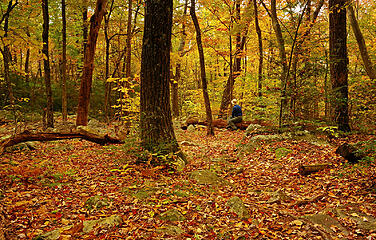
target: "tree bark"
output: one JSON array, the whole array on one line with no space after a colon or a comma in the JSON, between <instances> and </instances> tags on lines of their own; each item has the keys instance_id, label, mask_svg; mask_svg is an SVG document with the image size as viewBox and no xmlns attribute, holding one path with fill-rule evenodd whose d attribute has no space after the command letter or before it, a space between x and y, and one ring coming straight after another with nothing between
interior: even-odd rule
<instances>
[{"instance_id":1,"label":"tree bark","mask_svg":"<svg viewBox=\"0 0 376 240\"><path fill-rule=\"evenodd\" d=\"M171 38L172 22L173 0L146 0L145 5L145 10L144 31L141 62L141 84L140 115L141 145L147 150L161 154L174 152L178 152L179 148L173 128L170 104L170 94L169 90L170 74L170 60Z\"/></svg>"},{"instance_id":2,"label":"tree bark","mask_svg":"<svg viewBox=\"0 0 376 240\"><path fill-rule=\"evenodd\" d=\"M261 97L262 97L262 90L263 72L263 49L262 34L261 29L259 25L258 17L258 13L257 0L253 0L254 9L255 21L255 25L256 31L258 38L259 59L258 72L258 96Z\"/></svg>"},{"instance_id":3,"label":"tree bark","mask_svg":"<svg viewBox=\"0 0 376 240\"><path fill-rule=\"evenodd\" d=\"M108 34L109 27L109 23L113 8L114 0L112 0L110 10L106 14L104 17L104 25L105 45L105 94L104 111L107 122L109 122L110 116L110 111L111 107L110 105L111 87L112 83L108 81L110 69L110 62L109 64L110 58L110 44L111 40Z\"/></svg>"},{"instance_id":4,"label":"tree bark","mask_svg":"<svg viewBox=\"0 0 376 240\"><path fill-rule=\"evenodd\" d=\"M66 53L67 42L66 29L66 5L65 0L62 0L61 5L62 3L62 71L62 85L62 111L63 123L67 122L67 94L66 83L67 77L66 64L67 60Z\"/></svg>"},{"instance_id":5,"label":"tree bark","mask_svg":"<svg viewBox=\"0 0 376 240\"><path fill-rule=\"evenodd\" d=\"M208 125L207 131L207 135L213 136L214 132L212 124L212 114L210 105L210 101L207 88L206 72L205 67L205 62L203 49L201 37L201 32L198 20L195 11L195 0L191 0L191 5L190 14L192 18L195 27L196 33L196 38L199 55L201 76L203 94L205 105L206 113L206 117Z\"/></svg>"},{"instance_id":6,"label":"tree bark","mask_svg":"<svg viewBox=\"0 0 376 240\"><path fill-rule=\"evenodd\" d=\"M1 52L3 56L4 72L4 79L7 86L8 93L9 99L9 103L12 107L13 108L15 103L15 99L13 91L12 84L10 78L10 64L12 59L9 47L8 45L5 45ZM18 3L18 1L16 1L13 5L13 0L10 0L8 4L7 10L3 15L1 19L1 24L4 20L4 38L8 38L9 21L9 17L10 13Z\"/></svg>"},{"instance_id":7,"label":"tree bark","mask_svg":"<svg viewBox=\"0 0 376 240\"><path fill-rule=\"evenodd\" d=\"M354 34L356 38L357 42L363 62L366 71L368 76L372 79L376 79L376 72L370 59L365 42L364 38L361 31L357 20L354 11L352 4L350 3L347 8L348 10L348 14L351 26Z\"/></svg>"},{"instance_id":8,"label":"tree bark","mask_svg":"<svg viewBox=\"0 0 376 240\"><path fill-rule=\"evenodd\" d=\"M94 68L94 60L96 45L98 34L100 27L105 11L107 0L97 0L95 12L90 19L90 30L86 52L84 61L84 65L82 77L78 103L76 124L86 126L88 121L88 117L90 97L92 81L92 77Z\"/></svg>"},{"instance_id":9,"label":"tree bark","mask_svg":"<svg viewBox=\"0 0 376 240\"><path fill-rule=\"evenodd\" d=\"M348 67L347 44L346 13L346 6L347 0L329 0L329 38L330 60L330 76L332 84L334 113L334 120L337 124L339 130L346 132L350 131L348 107Z\"/></svg>"},{"instance_id":10,"label":"tree bark","mask_svg":"<svg viewBox=\"0 0 376 240\"><path fill-rule=\"evenodd\" d=\"M182 28L182 34L178 50L179 57L177 61L176 66L175 77L171 83L172 91L171 89L172 97L171 95L172 109L172 113L174 117L179 117L179 100L178 89L179 83L181 79L181 67L182 57L185 55L184 50L186 39L187 34L186 33L186 17L188 5L188 0L185 0L183 19Z\"/></svg>"},{"instance_id":11,"label":"tree bark","mask_svg":"<svg viewBox=\"0 0 376 240\"><path fill-rule=\"evenodd\" d=\"M285 86L287 85L287 73L288 69L287 64L286 53L283 35L282 36L282 32L277 15L276 4L276 0L271 0L271 13L272 25L277 39L279 50L280 59L282 66L282 70L280 80L281 78L281 84L282 88L281 93L281 103L280 108L279 125L281 128L284 118L284 114L287 103Z\"/></svg>"},{"instance_id":12,"label":"tree bark","mask_svg":"<svg viewBox=\"0 0 376 240\"><path fill-rule=\"evenodd\" d=\"M131 50L132 44L131 46L132 34L132 0L128 0L128 13L127 30L126 49L126 69L125 74L126 78L130 78L131 76Z\"/></svg>"},{"instance_id":13,"label":"tree bark","mask_svg":"<svg viewBox=\"0 0 376 240\"><path fill-rule=\"evenodd\" d=\"M222 97L218 118L226 117L227 110L230 103L233 97L233 91L235 80L241 73L241 53L243 52L245 45L250 21L247 21L244 31L240 29L237 33L236 38L236 43L235 60L233 65L232 48L232 41L231 32L229 37L230 41L229 47L230 49L230 74L227 81L226 86L223 92ZM240 22L240 7L241 1L235 0L236 21ZM242 32L243 32L243 36L241 38Z\"/></svg>"},{"instance_id":14,"label":"tree bark","mask_svg":"<svg viewBox=\"0 0 376 240\"><path fill-rule=\"evenodd\" d=\"M44 73L44 77L46 92L47 103L46 110L46 119L47 127L54 128L53 107L52 91L51 84L51 73L49 57L49 17L48 4L48 0L43 0L42 2L43 16L43 31L42 35L43 41L43 46L42 51L43 55Z\"/></svg>"},{"instance_id":15,"label":"tree bark","mask_svg":"<svg viewBox=\"0 0 376 240\"><path fill-rule=\"evenodd\" d=\"M332 164L326 163L322 164L306 165L303 165L299 166L299 172L300 174L305 176L322 170L332 167Z\"/></svg>"},{"instance_id":16,"label":"tree bark","mask_svg":"<svg viewBox=\"0 0 376 240\"><path fill-rule=\"evenodd\" d=\"M31 133L26 131L17 135L7 138L0 140L0 154L2 154L5 148L15 145L19 143L30 141L48 141L61 140L79 138L96 143L103 145L108 144L114 144L123 143L123 140L118 139L107 135L99 135L92 133L86 131L82 129L78 130L75 130L71 132L67 133Z\"/></svg>"}]
</instances>

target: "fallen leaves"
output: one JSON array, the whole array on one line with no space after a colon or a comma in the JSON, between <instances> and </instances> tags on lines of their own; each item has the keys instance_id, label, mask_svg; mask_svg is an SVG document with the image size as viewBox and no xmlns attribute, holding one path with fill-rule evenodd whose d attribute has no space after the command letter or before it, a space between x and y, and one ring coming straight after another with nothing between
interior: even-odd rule
<instances>
[{"instance_id":1,"label":"fallen leaves","mask_svg":"<svg viewBox=\"0 0 376 240\"><path fill-rule=\"evenodd\" d=\"M243 132L220 131L212 138L198 132L178 135L179 141L190 142L182 147L190 162L182 172L170 173L162 168L135 164L136 157L133 151L122 150L121 146L103 147L91 143L75 140L45 143L40 151L26 154L8 153L6 157L0 157L0 162L18 161L16 165L7 164L8 168L0 170L1 190L0 202L9 218L8 225L16 238L21 235L30 238L55 229L70 226L61 233L60 239L85 238L93 239L180 238L220 239L226 236L235 238L239 237L273 239L312 239L322 237L324 233L300 219L301 216L348 204L370 206L362 211L375 216L375 204L372 195L360 195L360 190L375 166L359 171L338 164L338 158L334 153L334 146L317 147L306 142L280 141L262 144L251 152L241 150L239 144ZM113 215L121 215L123 220L119 227L107 229L97 229L81 235L84 221L93 221ZM225 180L227 184L219 185L206 184L200 185L188 177L196 170L206 170L214 173ZM302 164L310 164L328 162L334 165L333 169L303 177L298 174L298 166ZM244 203L244 211L248 211L247 219L241 220L227 205L227 200L238 196ZM157 217L172 209L179 213L169 231L155 231L171 225L169 220L163 220ZM346 227L352 229L352 237L355 239L365 232L356 232L357 222L350 222ZM93 202L93 207L89 210L85 203L96 196L103 203ZM66 144L76 146L68 151L62 150ZM350 216L362 219L363 215L353 212ZM275 154L282 150L290 150L285 154ZM246 145L248 140L242 139L242 145ZM280 214L281 209L289 214ZM335 227L333 232L341 234ZM279 189L281 194L274 195Z\"/></svg>"}]
</instances>

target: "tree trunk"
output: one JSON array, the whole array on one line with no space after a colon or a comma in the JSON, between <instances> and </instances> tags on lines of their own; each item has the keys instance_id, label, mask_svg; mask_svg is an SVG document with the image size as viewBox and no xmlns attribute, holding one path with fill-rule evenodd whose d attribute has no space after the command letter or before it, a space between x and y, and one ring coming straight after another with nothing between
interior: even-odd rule
<instances>
[{"instance_id":1,"label":"tree trunk","mask_svg":"<svg viewBox=\"0 0 376 240\"><path fill-rule=\"evenodd\" d=\"M66 35L66 5L65 0L62 0L62 27L62 77L62 111L63 123L67 122L67 95L66 82L67 78L66 69L66 64L67 60L66 53L67 42Z\"/></svg>"},{"instance_id":2,"label":"tree trunk","mask_svg":"<svg viewBox=\"0 0 376 240\"><path fill-rule=\"evenodd\" d=\"M49 56L49 19L48 4L48 0L43 0L42 2L43 16L43 31L42 35L43 41L43 46L42 51L43 55L44 71L44 77L46 92L47 101L46 112L47 127L54 128L53 109L52 91L51 86L51 74Z\"/></svg>"},{"instance_id":3,"label":"tree trunk","mask_svg":"<svg viewBox=\"0 0 376 240\"><path fill-rule=\"evenodd\" d=\"M258 38L259 59L258 72L258 96L261 97L262 97L262 88L263 70L263 52L262 33L259 24L258 18L258 14L257 1L255 0L253 0L254 9L255 21L255 25L256 31Z\"/></svg>"},{"instance_id":4,"label":"tree trunk","mask_svg":"<svg viewBox=\"0 0 376 240\"><path fill-rule=\"evenodd\" d=\"M96 4L96 8L94 13L90 19L90 31L85 55L83 72L82 76L78 103L76 124L86 126L88 121L88 117L90 97L92 81L92 77L94 68L94 60L96 45L98 34L100 27L105 11L107 0L97 0Z\"/></svg>"},{"instance_id":5,"label":"tree trunk","mask_svg":"<svg viewBox=\"0 0 376 240\"><path fill-rule=\"evenodd\" d=\"M146 149L152 152L165 153L178 152L179 148L173 128L169 97L170 67L171 34L172 26L173 0L146 0L145 7L144 33L141 60L141 87L140 110L140 115L141 145Z\"/></svg>"},{"instance_id":6,"label":"tree trunk","mask_svg":"<svg viewBox=\"0 0 376 240\"><path fill-rule=\"evenodd\" d=\"M132 0L128 0L128 13L127 30L126 49L126 69L125 74L126 78L130 78L131 76L131 50L132 30Z\"/></svg>"},{"instance_id":7,"label":"tree trunk","mask_svg":"<svg viewBox=\"0 0 376 240\"><path fill-rule=\"evenodd\" d=\"M279 22L277 15L276 4L276 0L271 0L271 13L272 25L277 39L279 50L280 59L282 66L282 70L280 80L281 78L281 84L282 88L281 93L281 102L280 109L279 122L279 126L281 127L284 119L286 104L287 106L286 91L285 87L287 84L287 71L288 71L286 55L284 40Z\"/></svg>"},{"instance_id":8,"label":"tree trunk","mask_svg":"<svg viewBox=\"0 0 376 240\"><path fill-rule=\"evenodd\" d=\"M200 64L201 77L203 94L204 98L206 113L206 118L208 123L207 134L213 136L214 132L212 124L212 114L210 105L210 101L207 88L206 72L205 68L205 64L204 55L201 37L201 32L199 24L197 17L195 13L195 0L191 0L191 5L190 14L192 18L195 27L196 33L196 38L198 50L199 54Z\"/></svg>"},{"instance_id":9,"label":"tree trunk","mask_svg":"<svg viewBox=\"0 0 376 240\"><path fill-rule=\"evenodd\" d=\"M172 113L174 117L179 117L179 102L178 89L179 83L181 79L181 65L182 59L181 59L184 55L184 49L187 35L185 30L186 28L186 17L188 4L188 0L185 1L183 18L182 29L182 34L178 50L179 57L176 64L176 68L174 81L171 82L172 90L171 92L172 94L171 100L172 104Z\"/></svg>"},{"instance_id":10,"label":"tree trunk","mask_svg":"<svg viewBox=\"0 0 376 240\"><path fill-rule=\"evenodd\" d=\"M8 45L5 45L3 50L1 52L3 56L4 72L4 79L7 86L8 93L9 99L9 103L12 107L13 109L15 102L15 100L12 86L10 78L10 64L12 59L10 51ZM3 20L4 22L4 38L7 38L8 34L9 24L9 17L10 13L18 3L18 1L15 1L17 2L13 4L13 0L10 0L8 4L7 10L3 15L1 20L1 24Z\"/></svg>"},{"instance_id":11,"label":"tree trunk","mask_svg":"<svg viewBox=\"0 0 376 240\"><path fill-rule=\"evenodd\" d=\"M83 46L82 44L83 50L83 63L85 58L87 45L88 41L88 0L83 0L82 19L83 23L82 27L83 39Z\"/></svg>"},{"instance_id":12,"label":"tree trunk","mask_svg":"<svg viewBox=\"0 0 376 240\"><path fill-rule=\"evenodd\" d=\"M356 38L357 42L360 52L364 65L366 71L368 76L372 79L376 79L376 72L369 57L367 49L364 38L361 31L356 18L352 4L350 3L347 8L348 10L348 14L351 26L354 34Z\"/></svg>"},{"instance_id":13,"label":"tree trunk","mask_svg":"<svg viewBox=\"0 0 376 240\"><path fill-rule=\"evenodd\" d=\"M247 21L245 25L246 25L244 32L239 27L236 37L236 42L235 61L233 65L232 56L232 41L231 32L229 37L230 41L230 74L227 81L226 86L223 92L222 97L218 118L226 117L227 110L231 100L233 96L233 91L235 80L241 73L241 53L243 52L245 45L250 21ZM236 20L238 23L240 20L240 7L241 1L235 0ZM244 36L241 37L242 31Z\"/></svg>"},{"instance_id":14,"label":"tree trunk","mask_svg":"<svg viewBox=\"0 0 376 240\"><path fill-rule=\"evenodd\" d=\"M111 87L112 83L108 81L110 68L110 62L109 64L110 58L110 42L111 40L108 35L110 17L113 9L114 0L111 1L111 6L109 11L104 17L105 24L104 25L105 45L105 94L104 111L107 122L109 122L110 117L110 113L111 105L110 107Z\"/></svg>"},{"instance_id":15,"label":"tree trunk","mask_svg":"<svg viewBox=\"0 0 376 240\"><path fill-rule=\"evenodd\" d=\"M347 46L346 42L347 40L346 17L346 6L347 0L329 0L329 38L330 60L330 76L332 84L334 113L334 121L337 123L339 130L346 132L350 131L348 107L348 65Z\"/></svg>"}]
</instances>

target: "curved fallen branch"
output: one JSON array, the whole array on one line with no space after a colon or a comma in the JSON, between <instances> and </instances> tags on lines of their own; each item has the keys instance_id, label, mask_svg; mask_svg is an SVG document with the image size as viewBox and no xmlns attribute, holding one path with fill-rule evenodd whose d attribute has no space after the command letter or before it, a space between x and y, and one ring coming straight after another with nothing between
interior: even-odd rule
<instances>
[{"instance_id":1,"label":"curved fallen branch","mask_svg":"<svg viewBox=\"0 0 376 240\"><path fill-rule=\"evenodd\" d=\"M21 133L1 140L0 143L0 154L2 154L5 148L15 145L19 143L31 141L49 141L70 139L79 138L96 143L103 145L110 144L117 144L124 143L124 141L120 139L112 137L108 135L101 135L89 132L82 129L78 129L71 132L56 132L46 133L42 132L38 133L32 133L28 131L25 131Z\"/></svg>"}]
</instances>

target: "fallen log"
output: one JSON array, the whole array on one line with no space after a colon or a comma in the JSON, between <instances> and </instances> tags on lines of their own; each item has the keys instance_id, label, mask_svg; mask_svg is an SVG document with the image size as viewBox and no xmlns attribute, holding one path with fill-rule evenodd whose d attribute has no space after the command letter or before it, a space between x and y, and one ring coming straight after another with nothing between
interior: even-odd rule
<instances>
[{"instance_id":1,"label":"fallen log","mask_svg":"<svg viewBox=\"0 0 376 240\"><path fill-rule=\"evenodd\" d=\"M32 133L28 131L0 140L0 154L2 154L5 148L15 145L19 143L31 141L42 141L40 142L49 141L60 140L80 138L89 141L102 145L111 144L117 144L124 143L124 141L120 139L115 138L108 135L100 135L86 131L82 129L78 129L71 132L54 132L46 133L42 132L36 133Z\"/></svg>"},{"instance_id":2,"label":"fallen log","mask_svg":"<svg viewBox=\"0 0 376 240\"><path fill-rule=\"evenodd\" d=\"M299 173L304 176L306 176L319 171L333 167L332 166L332 164L326 163L322 164L306 165L303 165L299 166Z\"/></svg>"},{"instance_id":3,"label":"fallen log","mask_svg":"<svg viewBox=\"0 0 376 240\"><path fill-rule=\"evenodd\" d=\"M207 121L200 120L196 119L188 119L185 126L184 124L181 129L186 130L188 125L202 125L206 126L208 125ZM212 121L213 127L220 128L226 128L227 126L227 121L222 119L216 119ZM247 121L243 121L239 123L234 124L239 128L237 129L246 130L248 126L255 122Z\"/></svg>"}]
</instances>

